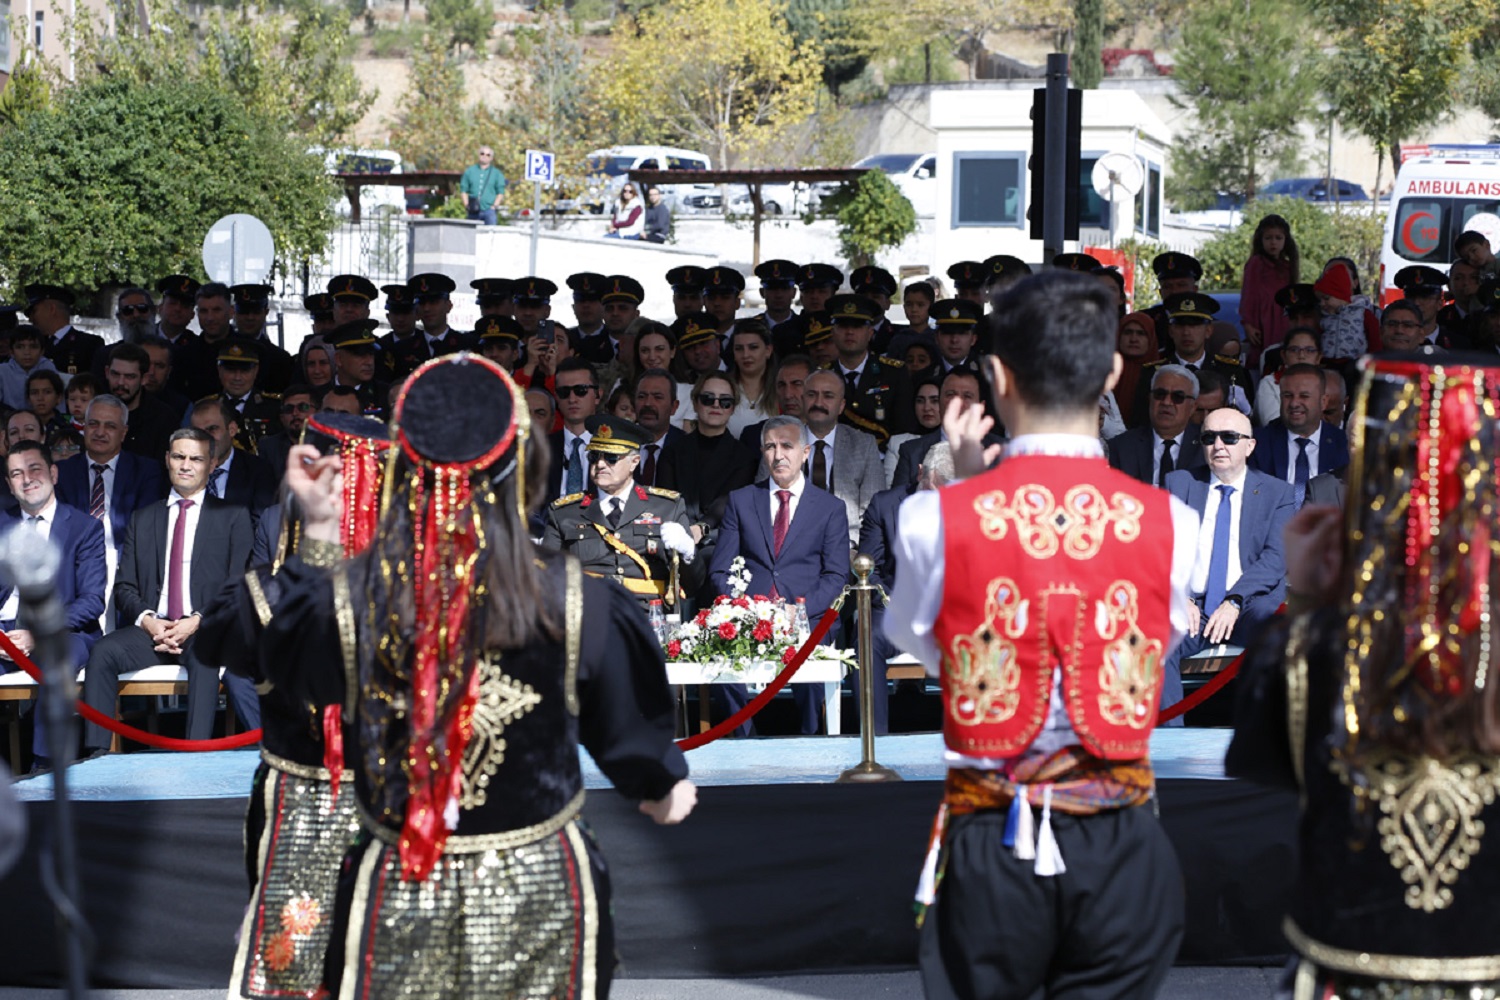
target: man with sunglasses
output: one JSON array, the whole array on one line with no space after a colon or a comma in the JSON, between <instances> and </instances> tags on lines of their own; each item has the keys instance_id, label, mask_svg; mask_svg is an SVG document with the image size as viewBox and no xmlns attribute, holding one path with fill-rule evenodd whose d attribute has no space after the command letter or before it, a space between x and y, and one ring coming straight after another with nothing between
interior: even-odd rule
<instances>
[{"instance_id":1,"label":"man with sunglasses","mask_svg":"<svg viewBox=\"0 0 1500 1000\"><path fill-rule=\"evenodd\" d=\"M557 409L563 420L563 428L548 436L553 459L549 464L548 500L581 493L590 487L590 471L586 451L591 435L587 422L599 409L601 398L597 375L592 367L584 359L573 357L559 361L553 380Z\"/></svg>"},{"instance_id":2,"label":"man with sunglasses","mask_svg":"<svg viewBox=\"0 0 1500 1000\"><path fill-rule=\"evenodd\" d=\"M507 185L506 177L494 161L493 150L487 146L479 148L477 156L478 162L465 169L460 181L460 195L469 220L478 221L486 225L496 225L499 206Z\"/></svg>"},{"instance_id":3,"label":"man with sunglasses","mask_svg":"<svg viewBox=\"0 0 1500 1000\"><path fill-rule=\"evenodd\" d=\"M257 446L257 453L271 468L278 478L284 475L289 448L300 441L303 427L316 408L311 386L295 382L282 394L278 414L281 430L260 439Z\"/></svg>"},{"instance_id":4,"label":"man with sunglasses","mask_svg":"<svg viewBox=\"0 0 1500 1000\"><path fill-rule=\"evenodd\" d=\"M646 606L652 600L666 598L671 572L671 559L675 552L684 567L692 564L696 549L689 533L685 505L679 494L672 491L638 484L633 477L641 462L640 450L652 436L637 424L608 414L589 417L585 426L590 435L586 449L591 481L590 489L554 500L547 512L543 546L575 555L585 573L619 582Z\"/></svg>"},{"instance_id":5,"label":"man with sunglasses","mask_svg":"<svg viewBox=\"0 0 1500 1000\"><path fill-rule=\"evenodd\" d=\"M1298 507L1289 484L1249 466L1249 459L1257 447L1249 419L1229 406L1206 415L1200 437L1206 467L1172 472L1167 477L1167 488L1201 517L1195 567L1190 586L1193 599L1187 636L1165 659L1161 706L1165 708L1181 700L1183 693L1179 662L1209 646L1224 643L1246 646L1276 612L1286 597L1283 530ZM1182 725L1181 717L1167 725Z\"/></svg>"},{"instance_id":6,"label":"man with sunglasses","mask_svg":"<svg viewBox=\"0 0 1500 1000\"><path fill-rule=\"evenodd\" d=\"M1199 390L1197 377L1184 367L1173 364L1156 368L1148 391L1148 424L1128 430L1109 440L1107 446L1110 465L1142 482L1164 487L1166 475L1177 469L1192 469L1204 465L1203 453L1198 444L1198 426L1192 422Z\"/></svg>"},{"instance_id":7,"label":"man with sunglasses","mask_svg":"<svg viewBox=\"0 0 1500 1000\"><path fill-rule=\"evenodd\" d=\"M157 309L150 292L144 288L132 287L121 292L117 301L116 316L122 341L140 343L156 334ZM95 362L96 374L102 374L99 365L100 356L96 355Z\"/></svg>"}]
</instances>

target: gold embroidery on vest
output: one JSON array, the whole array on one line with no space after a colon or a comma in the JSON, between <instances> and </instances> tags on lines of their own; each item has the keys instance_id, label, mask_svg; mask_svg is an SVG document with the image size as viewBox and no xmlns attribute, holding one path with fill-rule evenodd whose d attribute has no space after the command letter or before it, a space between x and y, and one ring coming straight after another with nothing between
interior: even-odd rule
<instances>
[{"instance_id":1,"label":"gold embroidery on vest","mask_svg":"<svg viewBox=\"0 0 1500 1000\"><path fill-rule=\"evenodd\" d=\"M1430 913L1450 906L1454 898L1451 887L1479 852L1486 827L1478 814L1500 794L1500 761L1471 754L1446 764L1429 757L1415 758L1390 752L1362 765L1361 770L1368 783L1368 794L1383 813L1377 824L1381 847L1408 886L1404 899L1408 907ZM1347 785L1354 780L1346 766L1339 766L1340 777Z\"/></svg>"},{"instance_id":2,"label":"gold embroidery on vest","mask_svg":"<svg viewBox=\"0 0 1500 1000\"><path fill-rule=\"evenodd\" d=\"M950 717L962 725L996 724L1010 719L1019 707L1021 673L1015 642L1026 630L1029 602L1022 600L1016 584L1008 578L998 578L989 584L985 620L974 633L954 637L944 667L947 677L946 691L951 703Z\"/></svg>"},{"instance_id":3,"label":"gold embroidery on vest","mask_svg":"<svg viewBox=\"0 0 1500 1000\"><path fill-rule=\"evenodd\" d=\"M1034 484L1018 488L1007 502L1005 491L997 490L982 494L974 500L974 509L980 519L981 531L991 541L1004 539L1013 523L1023 550L1031 558L1043 559L1052 557L1060 551L1068 557L1081 560L1094 558L1102 546L1107 530L1112 527L1115 539L1126 544L1139 537L1144 504L1128 494L1114 493L1107 504L1098 488L1087 483L1069 488L1060 506L1049 488Z\"/></svg>"},{"instance_id":4,"label":"gold embroidery on vest","mask_svg":"<svg viewBox=\"0 0 1500 1000\"><path fill-rule=\"evenodd\" d=\"M1115 725L1126 725L1134 729L1145 729L1154 722L1153 707L1157 702L1161 675L1162 642L1148 639L1138 624L1138 591L1132 583L1121 580L1108 585L1105 599L1096 601L1095 628L1100 638L1106 641L1103 661L1099 669L1099 708L1104 717Z\"/></svg>"},{"instance_id":5,"label":"gold embroidery on vest","mask_svg":"<svg viewBox=\"0 0 1500 1000\"><path fill-rule=\"evenodd\" d=\"M504 760L507 743L503 735L508 725L531 711L541 700L541 696L529 685L515 680L503 673L497 660L487 656L479 665L479 692L469 723L473 732L464 750L460 805L465 809L473 809L485 805L488 782Z\"/></svg>"}]
</instances>

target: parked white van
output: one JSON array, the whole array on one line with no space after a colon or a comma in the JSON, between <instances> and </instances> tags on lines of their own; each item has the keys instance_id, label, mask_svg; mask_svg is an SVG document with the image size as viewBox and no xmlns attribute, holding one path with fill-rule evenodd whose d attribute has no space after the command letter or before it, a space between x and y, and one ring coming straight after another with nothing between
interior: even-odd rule
<instances>
[{"instance_id":1,"label":"parked white van","mask_svg":"<svg viewBox=\"0 0 1500 1000\"><path fill-rule=\"evenodd\" d=\"M680 148L649 145L623 145L596 150L588 154L587 160L590 179L587 195L577 199L581 206L597 214L616 201L631 169L680 170L702 172L712 169L709 157L703 153ZM664 185L663 192L665 203L674 208L686 189L696 185Z\"/></svg>"},{"instance_id":2,"label":"parked white van","mask_svg":"<svg viewBox=\"0 0 1500 1000\"><path fill-rule=\"evenodd\" d=\"M1485 233L1492 245L1500 249L1500 145L1435 145L1402 147L1402 162L1391 196L1381 257L1380 300L1382 305L1402 296L1392 283L1396 273L1410 264L1430 265L1446 271L1454 260L1453 242L1463 231L1471 229Z\"/></svg>"},{"instance_id":3,"label":"parked white van","mask_svg":"<svg viewBox=\"0 0 1500 1000\"><path fill-rule=\"evenodd\" d=\"M326 172L330 175L342 173L396 175L403 174L403 162L399 153L389 150L341 147L332 149L313 147L311 151L324 157ZM393 215L401 216L406 214L406 201L404 189L401 185L369 185L360 188L360 203L362 219L370 220ZM348 198L341 194L335 207L336 213L342 218L348 218L352 212Z\"/></svg>"}]
</instances>

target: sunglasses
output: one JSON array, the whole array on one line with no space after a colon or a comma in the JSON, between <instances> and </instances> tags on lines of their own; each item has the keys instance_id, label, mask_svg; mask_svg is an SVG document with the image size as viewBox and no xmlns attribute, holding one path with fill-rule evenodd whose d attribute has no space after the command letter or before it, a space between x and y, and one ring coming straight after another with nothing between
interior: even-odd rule
<instances>
[{"instance_id":1,"label":"sunglasses","mask_svg":"<svg viewBox=\"0 0 1500 1000\"><path fill-rule=\"evenodd\" d=\"M568 386L560 386L556 387L556 394L559 399L565 399L571 396L581 398L587 396L589 393L597 391L597 387L592 385L583 384Z\"/></svg>"},{"instance_id":2,"label":"sunglasses","mask_svg":"<svg viewBox=\"0 0 1500 1000\"><path fill-rule=\"evenodd\" d=\"M312 412L314 408L311 403L301 403L291 404L289 403L281 405L280 410L281 415L289 415L295 413L305 413Z\"/></svg>"},{"instance_id":3,"label":"sunglasses","mask_svg":"<svg viewBox=\"0 0 1500 1000\"><path fill-rule=\"evenodd\" d=\"M627 454L614 454L590 451L589 456L590 464L601 462L611 467L627 457Z\"/></svg>"},{"instance_id":4,"label":"sunglasses","mask_svg":"<svg viewBox=\"0 0 1500 1000\"><path fill-rule=\"evenodd\" d=\"M706 407L717 407L723 409L732 408L735 404L734 396L728 395L718 395L708 392L702 392L696 398L698 403Z\"/></svg>"},{"instance_id":5,"label":"sunglasses","mask_svg":"<svg viewBox=\"0 0 1500 1000\"><path fill-rule=\"evenodd\" d=\"M120 316L132 316L148 314L151 310L151 306L147 305L139 305L137 306L121 306L118 311Z\"/></svg>"},{"instance_id":6,"label":"sunglasses","mask_svg":"<svg viewBox=\"0 0 1500 1000\"><path fill-rule=\"evenodd\" d=\"M1151 398L1157 401L1162 401L1170 398L1173 403L1179 405L1183 403L1187 400L1197 398L1182 390L1167 390L1158 388L1151 391Z\"/></svg>"},{"instance_id":7,"label":"sunglasses","mask_svg":"<svg viewBox=\"0 0 1500 1000\"><path fill-rule=\"evenodd\" d=\"M1230 430L1222 431L1202 430L1199 435L1200 442L1211 446L1218 440L1231 447L1251 436L1240 432Z\"/></svg>"}]
</instances>

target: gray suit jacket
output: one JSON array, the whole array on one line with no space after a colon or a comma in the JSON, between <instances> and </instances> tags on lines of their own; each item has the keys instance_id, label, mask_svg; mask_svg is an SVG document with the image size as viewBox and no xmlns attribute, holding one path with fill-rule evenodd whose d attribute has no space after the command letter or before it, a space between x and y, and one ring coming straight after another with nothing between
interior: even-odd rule
<instances>
[{"instance_id":1,"label":"gray suit jacket","mask_svg":"<svg viewBox=\"0 0 1500 1000\"><path fill-rule=\"evenodd\" d=\"M1154 454L1160 447L1154 431L1148 424L1121 433L1105 443L1111 466L1142 482L1153 485L1152 474ZM1181 445L1174 454L1174 470L1192 470L1206 467L1206 460L1198 438L1199 426L1190 423L1184 433Z\"/></svg>"},{"instance_id":2,"label":"gray suit jacket","mask_svg":"<svg viewBox=\"0 0 1500 1000\"><path fill-rule=\"evenodd\" d=\"M1285 599L1286 579L1282 532L1295 511L1293 488L1286 483L1253 469L1248 469L1241 505L1239 529L1239 552L1241 575L1228 590L1228 594L1239 597L1247 610L1255 603L1262 615L1272 614ZM1212 489L1212 472L1206 467L1191 471L1175 471L1167 476L1167 489L1186 503L1202 518L1210 502L1217 503L1219 499Z\"/></svg>"},{"instance_id":3,"label":"gray suit jacket","mask_svg":"<svg viewBox=\"0 0 1500 1000\"><path fill-rule=\"evenodd\" d=\"M1331 505L1343 508L1346 494L1346 485L1332 472L1316 475L1308 481L1305 504L1312 505Z\"/></svg>"}]
</instances>

